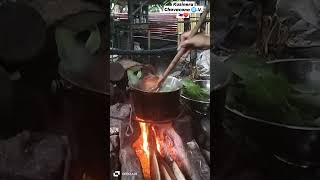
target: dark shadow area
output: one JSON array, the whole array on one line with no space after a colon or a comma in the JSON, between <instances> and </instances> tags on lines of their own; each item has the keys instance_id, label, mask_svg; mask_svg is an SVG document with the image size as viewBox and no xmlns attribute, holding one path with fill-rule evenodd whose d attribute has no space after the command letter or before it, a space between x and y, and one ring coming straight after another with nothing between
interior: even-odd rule
<instances>
[{"instance_id":1,"label":"dark shadow area","mask_svg":"<svg viewBox=\"0 0 320 180\"><path fill-rule=\"evenodd\" d=\"M302 2L298 1L278 0L271 1L229 0L225 1L216 0L214 4L213 46L211 60L215 62L211 67L213 74L213 87L217 86L213 93L213 106L214 136L213 151L214 179L221 180L281 180L319 179L319 158L318 153L320 145L318 134L320 129L318 123L319 101L318 97L319 91L319 43L319 17L317 13L320 6L318 1L310 0ZM295 100L296 93L308 97L307 93L313 94L311 98L300 101ZM226 72L227 67L232 75L228 82L224 79ZM283 93L278 91L283 86L285 86ZM276 76L272 81L267 77ZM226 87L221 92L221 87ZM265 97L270 97L269 102ZM282 103L282 97L286 103ZM261 86L265 91L261 91Z\"/></svg>"},{"instance_id":2,"label":"dark shadow area","mask_svg":"<svg viewBox=\"0 0 320 180\"><path fill-rule=\"evenodd\" d=\"M107 27L105 9L107 5L106 1L73 1L61 2L53 1L18 1L14 3L5 2L0 5L0 15L1 23L0 38L0 122L0 153L6 156L0 156L0 177L9 180L68 180L91 179L98 180L106 179L107 171L107 140L106 135L109 98L109 92L107 88L108 74L108 61L106 49L108 45L106 41ZM57 33L59 28L69 32L61 35Z\"/></svg>"}]
</instances>

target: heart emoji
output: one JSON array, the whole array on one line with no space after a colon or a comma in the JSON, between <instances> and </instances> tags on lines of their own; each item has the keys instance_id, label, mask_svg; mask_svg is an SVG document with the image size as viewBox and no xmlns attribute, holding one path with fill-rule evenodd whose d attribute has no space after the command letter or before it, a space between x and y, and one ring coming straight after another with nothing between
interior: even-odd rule
<instances>
[{"instance_id":1,"label":"heart emoji","mask_svg":"<svg viewBox=\"0 0 320 180\"><path fill-rule=\"evenodd\" d=\"M184 17L188 17L188 12L185 12L183 13Z\"/></svg>"}]
</instances>

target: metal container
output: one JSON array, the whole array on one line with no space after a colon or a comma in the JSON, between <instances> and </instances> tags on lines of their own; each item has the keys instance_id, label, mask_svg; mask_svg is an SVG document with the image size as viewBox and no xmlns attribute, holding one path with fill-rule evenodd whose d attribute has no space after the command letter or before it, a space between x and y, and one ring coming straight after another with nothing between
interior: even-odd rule
<instances>
[{"instance_id":1,"label":"metal container","mask_svg":"<svg viewBox=\"0 0 320 180\"><path fill-rule=\"evenodd\" d=\"M182 94L181 93L182 101L186 103L191 110L197 113L199 113L205 115L209 113L210 107L210 99L207 100L209 101L205 101L195 100L190 98ZM195 80L194 82L200 86L202 88L208 88L206 89L210 90L210 80Z\"/></svg>"},{"instance_id":2,"label":"metal container","mask_svg":"<svg viewBox=\"0 0 320 180\"><path fill-rule=\"evenodd\" d=\"M240 113L239 111L226 107L229 116L224 124L233 131L230 132L238 133L243 137L247 138L249 142L250 142L263 151L273 155L277 158L287 163L296 165L301 167L316 166L320 166L320 127L315 127L295 126L286 124L276 123L264 120ZM286 59L282 60L276 60L269 63L274 65L275 71L283 73L291 83L303 83L311 86L315 89L318 89L320 80L318 76L320 72L320 59Z\"/></svg>"},{"instance_id":3,"label":"metal container","mask_svg":"<svg viewBox=\"0 0 320 180\"><path fill-rule=\"evenodd\" d=\"M64 83L64 88L61 94L63 115L59 119L68 125L68 136L70 141L73 161L71 165L72 169L72 176L79 179L85 174L93 179L104 179L107 175L106 170L105 141L106 136L105 131L107 127L106 122L110 101L109 67L109 62L107 62L107 54L103 52L99 52L95 55L91 55L83 42L80 44L72 46L67 46L63 43L56 43L59 45L58 49L65 54L61 59L59 66L59 73ZM100 13L96 13L86 11L69 16L56 26L65 28L69 31L76 32L72 35L61 38L56 32L56 39L67 39L74 43L77 36L84 30L91 26L95 26L103 20ZM85 20L90 18L90 22Z\"/></svg>"},{"instance_id":4,"label":"metal container","mask_svg":"<svg viewBox=\"0 0 320 180\"><path fill-rule=\"evenodd\" d=\"M67 17L61 22L59 23L55 29L55 38L60 59L58 71L61 77L72 84L88 91L91 91L99 94L110 95L110 88L107 84L110 78L109 69L109 63L107 60L107 53L99 50L96 54L92 54L85 44L90 38L86 36L82 37L82 32L88 31L92 34L103 29L97 26L104 21L104 13L97 11L94 12L90 11L83 11L83 12L71 15ZM95 31L91 31L90 26L95 26ZM76 40L80 37L84 38L84 40ZM66 40L74 43L65 43ZM102 42L98 45L101 46Z\"/></svg>"},{"instance_id":5,"label":"metal container","mask_svg":"<svg viewBox=\"0 0 320 180\"><path fill-rule=\"evenodd\" d=\"M160 122L169 121L177 117L180 113L180 94L182 86L182 82L178 79L174 77L168 77L163 84L162 87L169 86L175 90L167 92L162 92L160 87L160 92L146 92L139 89L131 85L130 88L130 97L133 109L135 116L145 121Z\"/></svg>"},{"instance_id":6,"label":"metal container","mask_svg":"<svg viewBox=\"0 0 320 180\"><path fill-rule=\"evenodd\" d=\"M91 91L80 86L76 86L64 79L65 89L60 95L62 106L61 105L62 115L58 120L67 124L68 135L71 145L72 143L71 149L74 160L71 165L74 170L71 175L77 177L85 172L87 175L96 179L100 179L106 176L106 172L103 170L106 168L105 157L105 145L104 141L105 137L105 132L103 127L106 127L106 120L109 108L109 102L110 96L103 93L98 93L95 91Z\"/></svg>"}]
</instances>

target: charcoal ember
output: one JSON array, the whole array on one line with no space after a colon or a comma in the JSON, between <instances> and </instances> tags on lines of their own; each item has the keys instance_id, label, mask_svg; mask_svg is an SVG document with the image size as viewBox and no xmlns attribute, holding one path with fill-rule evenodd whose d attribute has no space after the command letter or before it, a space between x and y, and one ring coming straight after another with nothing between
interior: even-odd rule
<instances>
[{"instance_id":1,"label":"charcoal ember","mask_svg":"<svg viewBox=\"0 0 320 180\"><path fill-rule=\"evenodd\" d=\"M52 135L44 135L34 134L27 132L23 132L16 136L7 140L0 141L0 177L6 180L52 180L63 179L65 159L67 154L66 141L63 137L56 136Z\"/></svg>"}]
</instances>

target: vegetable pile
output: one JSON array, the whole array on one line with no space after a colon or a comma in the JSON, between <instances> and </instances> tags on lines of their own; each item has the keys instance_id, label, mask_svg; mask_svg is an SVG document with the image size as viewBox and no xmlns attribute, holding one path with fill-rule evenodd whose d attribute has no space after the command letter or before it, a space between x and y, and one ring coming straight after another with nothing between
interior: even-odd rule
<instances>
[{"instance_id":1,"label":"vegetable pile","mask_svg":"<svg viewBox=\"0 0 320 180\"><path fill-rule=\"evenodd\" d=\"M230 65L235 76L231 85L229 88L227 98L227 104L230 108L235 109L246 115L270 121L292 125L305 126L320 126L320 121L318 120L320 116L320 93L309 93L297 90L297 84L290 84L286 77L283 75L274 73L272 65L265 63L265 59L251 55L240 54L242 55L237 55L229 59L226 63ZM299 85L300 88L307 89L304 85Z\"/></svg>"},{"instance_id":2,"label":"vegetable pile","mask_svg":"<svg viewBox=\"0 0 320 180\"><path fill-rule=\"evenodd\" d=\"M208 102L210 98L210 90L207 88L203 88L198 84L193 81L188 79L183 81L183 85L182 94L187 97L191 99L200 101L204 101Z\"/></svg>"}]
</instances>

